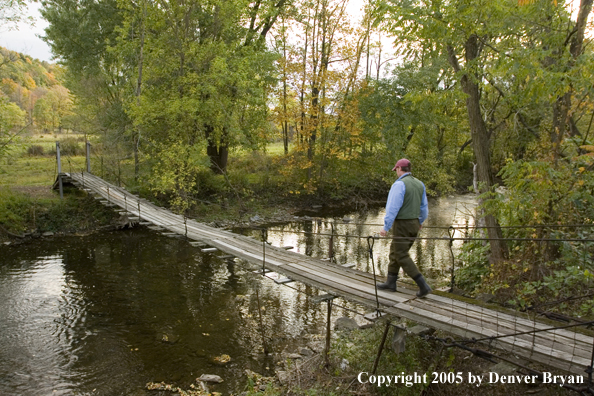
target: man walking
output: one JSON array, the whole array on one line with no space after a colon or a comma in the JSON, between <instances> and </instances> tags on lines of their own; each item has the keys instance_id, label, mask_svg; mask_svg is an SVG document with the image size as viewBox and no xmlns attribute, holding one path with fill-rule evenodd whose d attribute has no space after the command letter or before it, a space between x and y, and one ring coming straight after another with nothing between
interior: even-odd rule
<instances>
[{"instance_id":1,"label":"man walking","mask_svg":"<svg viewBox=\"0 0 594 396\"><path fill-rule=\"evenodd\" d=\"M384 226L380 233L382 237L386 236L392 227L394 240L393 238L390 248L387 282L383 283L378 283L377 287L384 290L395 291L400 268L418 284L419 288L418 297L424 297L432 291L408 253L417 236L422 224L428 216L428 203L424 184L419 180L413 177L411 173L411 162L404 158L397 161L393 169L397 173L398 178L391 187L386 206L386 214L384 220Z\"/></svg>"}]
</instances>

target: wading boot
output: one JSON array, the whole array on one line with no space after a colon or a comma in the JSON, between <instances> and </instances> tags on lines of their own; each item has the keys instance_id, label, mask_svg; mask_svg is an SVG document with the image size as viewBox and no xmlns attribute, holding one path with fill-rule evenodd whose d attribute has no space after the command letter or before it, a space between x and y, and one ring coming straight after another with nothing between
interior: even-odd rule
<instances>
[{"instance_id":1,"label":"wading boot","mask_svg":"<svg viewBox=\"0 0 594 396\"><path fill-rule=\"evenodd\" d=\"M385 283L378 283L376 288L380 289L394 292L398 289L396 283L398 278L398 274L390 273L388 273L387 280Z\"/></svg>"},{"instance_id":2,"label":"wading boot","mask_svg":"<svg viewBox=\"0 0 594 396\"><path fill-rule=\"evenodd\" d=\"M414 278L413 279L417 284L418 285L420 290L416 293L417 297L421 298L432 292L432 290L428 284L421 273Z\"/></svg>"}]
</instances>

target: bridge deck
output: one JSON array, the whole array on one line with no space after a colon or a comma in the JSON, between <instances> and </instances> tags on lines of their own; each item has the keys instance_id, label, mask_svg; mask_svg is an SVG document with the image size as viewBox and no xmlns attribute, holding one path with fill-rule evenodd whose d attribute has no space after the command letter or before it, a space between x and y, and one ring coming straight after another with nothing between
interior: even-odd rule
<instances>
[{"instance_id":1,"label":"bridge deck","mask_svg":"<svg viewBox=\"0 0 594 396\"><path fill-rule=\"evenodd\" d=\"M399 286L397 293L378 290L379 300L382 312L411 320L465 338L480 338L506 335L510 336L490 341L491 345L502 350L512 352L519 357L582 376L592 357L593 337L566 329L551 330L528 334L516 334L555 327L517 312L488 308L461 301L439 292L422 299L416 298L415 291ZM263 243L251 238L208 226L189 219L184 223L184 218L138 197L91 174L85 173L63 174L64 179L69 179L76 185L94 194L105 203L117 206L133 216L172 232L217 248L222 251L258 265L263 265ZM352 301L374 308L376 303L372 274L352 269L286 250L280 247L265 246L265 267L280 274Z\"/></svg>"}]
</instances>

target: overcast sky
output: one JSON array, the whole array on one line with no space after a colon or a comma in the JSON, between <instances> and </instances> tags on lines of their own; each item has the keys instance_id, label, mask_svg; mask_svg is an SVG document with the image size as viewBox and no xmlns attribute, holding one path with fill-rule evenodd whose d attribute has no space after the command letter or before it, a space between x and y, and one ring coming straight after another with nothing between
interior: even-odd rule
<instances>
[{"instance_id":1,"label":"overcast sky","mask_svg":"<svg viewBox=\"0 0 594 396\"><path fill-rule=\"evenodd\" d=\"M52 62L52 55L49 46L37 36L44 34L44 28L48 26L48 23L42 19L39 13L40 3L29 3L28 6L29 15L35 17L35 23L33 27L25 23L18 24L18 30L9 30L5 27L0 28L0 46L7 48L11 50L26 54L38 59Z\"/></svg>"},{"instance_id":2,"label":"overcast sky","mask_svg":"<svg viewBox=\"0 0 594 396\"><path fill-rule=\"evenodd\" d=\"M26 54L38 59L52 62L52 55L48 45L38 37L44 35L44 28L49 24L42 19L39 13L40 3L28 3L29 13L36 21L33 26L22 23L18 26L18 30L9 30L5 28L0 28L0 46L7 48L11 50ZM351 13L355 15L360 14L359 10L364 2L363 0L351 0L349 6ZM573 0L575 10L579 5L579 0Z\"/></svg>"}]
</instances>

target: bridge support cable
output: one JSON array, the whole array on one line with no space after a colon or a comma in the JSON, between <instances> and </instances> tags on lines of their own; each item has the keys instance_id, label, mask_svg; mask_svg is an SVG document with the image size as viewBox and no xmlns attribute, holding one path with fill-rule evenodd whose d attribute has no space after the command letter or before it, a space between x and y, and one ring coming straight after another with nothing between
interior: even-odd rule
<instances>
[{"instance_id":1,"label":"bridge support cable","mask_svg":"<svg viewBox=\"0 0 594 396\"><path fill-rule=\"evenodd\" d=\"M385 343L391 324L390 320L387 320L383 335L379 346L378 352L376 356L372 370L372 375L375 375L377 370L378 365L382 354Z\"/></svg>"},{"instance_id":2,"label":"bridge support cable","mask_svg":"<svg viewBox=\"0 0 594 396\"><path fill-rule=\"evenodd\" d=\"M451 274L450 293L454 292L455 282L455 257L453 251L453 246L454 238L456 230L452 225L448 229L448 233L450 238L449 241L449 249L452 261Z\"/></svg>"}]
</instances>

